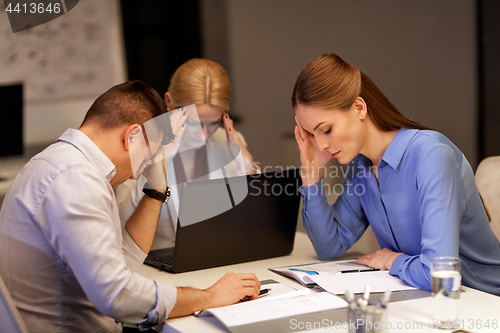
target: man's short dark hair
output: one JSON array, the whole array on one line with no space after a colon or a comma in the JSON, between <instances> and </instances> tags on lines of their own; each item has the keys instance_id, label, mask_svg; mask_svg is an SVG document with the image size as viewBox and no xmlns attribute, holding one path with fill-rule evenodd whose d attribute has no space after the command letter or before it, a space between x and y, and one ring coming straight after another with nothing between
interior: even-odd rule
<instances>
[{"instance_id":1,"label":"man's short dark hair","mask_svg":"<svg viewBox=\"0 0 500 333\"><path fill-rule=\"evenodd\" d=\"M141 125L148 120L167 112L167 108L165 102L155 90L145 83L139 80L135 80L116 85L97 98L88 111L81 125L92 122L104 129L110 129L119 127L125 125L139 124Z\"/></svg>"},{"instance_id":2,"label":"man's short dark hair","mask_svg":"<svg viewBox=\"0 0 500 333\"><path fill-rule=\"evenodd\" d=\"M111 129L127 125L139 124L144 129L143 124L151 119L164 114L167 112L167 107L163 98L151 87L145 83L139 80L135 80L116 85L97 98L88 111L83 121L81 126L91 123L104 130ZM163 136L162 144L167 144L175 138L172 132L169 116L158 118L155 129L150 127L150 132L144 137L149 145L149 139L155 139L161 134Z\"/></svg>"}]
</instances>

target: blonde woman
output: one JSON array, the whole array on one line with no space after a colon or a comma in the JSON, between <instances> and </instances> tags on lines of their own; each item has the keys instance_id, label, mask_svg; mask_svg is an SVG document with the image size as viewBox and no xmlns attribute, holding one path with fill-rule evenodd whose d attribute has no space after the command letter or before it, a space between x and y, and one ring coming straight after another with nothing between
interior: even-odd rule
<instances>
[{"instance_id":1,"label":"blonde woman","mask_svg":"<svg viewBox=\"0 0 500 333\"><path fill-rule=\"evenodd\" d=\"M179 191L182 183L195 180L201 180L224 177L219 167L224 166L225 176L229 177L253 173L257 168L241 134L234 129L233 122L228 115L231 92L230 82L226 71L217 63L204 59L191 59L179 67L171 78L168 90L165 94L165 102L169 111L190 105L195 104L197 114L188 113L183 124L178 152L171 158L166 160L166 168L168 180L168 185L171 189L171 197L167 204L162 208L155 237L151 249L172 247L175 243L175 232L177 225L177 217L179 206ZM118 187L116 191L121 221L127 221L135 210L143 195L142 190L146 180L142 178L136 181L131 180Z\"/></svg>"},{"instance_id":2,"label":"blonde woman","mask_svg":"<svg viewBox=\"0 0 500 333\"><path fill-rule=\"evenodd\" d=\"M304 200L303 219L305 229L320 259L329 260L341 255L361 237L370 224L383 250L359 257L358 263L385 270L413 286L431 290L430 261L437 256L452 256L461 258L463 284L487 292L500 295L500 243L492 230L477 190L472 169L462 152L441 133L429 130L405 117L394 107L366 75L334 54L325 54L308 63L298 76L292 95L292 102L296 115L295 136L300 150L303 186L301 192ZM328 204L322 190L322 168L332 157L346 165L348 171L343 184L343 193L333 205Z\"/></svg>"}]
</instances>

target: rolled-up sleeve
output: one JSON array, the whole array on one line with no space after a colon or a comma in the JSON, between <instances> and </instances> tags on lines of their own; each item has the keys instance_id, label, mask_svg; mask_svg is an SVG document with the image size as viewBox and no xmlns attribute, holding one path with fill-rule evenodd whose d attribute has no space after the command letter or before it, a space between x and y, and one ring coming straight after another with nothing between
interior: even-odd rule
<instances>
[{"instance_id":1,"label":"rolled-up sleeve","mask_svg":"<svg viewBox=\"0 0 500 333\"><path fill-rule=\"evenodd\" d=\"M157 293L156 297L157 301L155 307L150 311L148 313L146 317L143 321L139 323L139 327L143 329L151 328L159 324L162 320L166 319L173 308L175 304L177 296L177 288L173 286L169 285L162 284L157 281L155 281L157 288Z\"/></svg>"}]
</instances>

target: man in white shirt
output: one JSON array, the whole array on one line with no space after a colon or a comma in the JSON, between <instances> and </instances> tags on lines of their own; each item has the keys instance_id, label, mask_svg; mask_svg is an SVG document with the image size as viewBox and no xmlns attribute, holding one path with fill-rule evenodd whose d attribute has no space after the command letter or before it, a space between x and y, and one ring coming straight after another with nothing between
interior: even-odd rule
<instances>
[{"instance_id":1,"label":"man in white shirt","mask_svg":"<svg viewBox=\"0 0 500 333\"><path fill-rule=\"evenodd\" d=\"M254 274L239 274L229 273L208 289L177 288L150 280L136 273L150 249L156 228L162 202L146 194L123 230L121 226L113 189L134 175L129 156L131 134L142 130L141 124L166 112L164 101L152 88L139 81L132 81L113 87L97 99L89 110L79 130L69 129L52 145L31 159L15 179L4 201L0 215L0 272L30 332L121 332L122 328L116 321L138 323L144 327L152 327L168 317L187 315L201 309L232 304L246 296L257 297L260 287L259 281ZM158 188L157 192L165 192L166 188Z\"/></svg>"}]
</instances>

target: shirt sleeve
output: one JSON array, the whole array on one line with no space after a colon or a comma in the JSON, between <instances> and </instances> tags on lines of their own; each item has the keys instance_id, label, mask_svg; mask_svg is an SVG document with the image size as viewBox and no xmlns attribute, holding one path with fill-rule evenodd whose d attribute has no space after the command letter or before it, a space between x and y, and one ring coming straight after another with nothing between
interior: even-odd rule
<instances>
[{"instance_id":1,"label":"shirt sleeve","mask_svg":"<svg viewBox=\"0 0 500 333\"><path fill-rule=\"evenodd\" d=\"M132 238L124 226L122 229L123 240L122 245L122 252L128 268L135 272L140 272L143 266L144 261L148 255L142 251Z\"/></svg>"},{"instance_id":2,"label":"shirt sleeve","mask_svg":"<svg viewBox=\"0 0 500 333\"><path fill-rule=\"evenodd\" d=\"M143 185L142 178L137 182L133 180L128 180L116 188L115 192L122 228L122 234L123 240L122 247L122 251L128 267L133 271L138 272L141 270L144 261L147 256L137 245L129 234L125 226L127 221L136 209L142 198L142 191L139 191L139 186Z\"/></svg>"},{"instance_id":3,"label":"shirt sleeve","mask_svg":"<svg viewBox=\"0 0 500 333\"><path fill-rule=\"evenodd\" d=\"M41 205L36 212L40 226L53 248L64 263L68 265L88 298L97 309L104 314L117 320L131 323L158 322L165 319L175 304L178 290L172 286L162 285L131 271L127 264L122 251L122 229L114 211L115 201L110 184L92 169L80 164L67 169L50 182Z\"/></svg>"},{"instance_id":4,"label":"shirt sleeve","mask_svg":"<svg viewBox=\"0 0 500 333\"><path fill-rule=\"evenodd\" d=\"M115 192L117 205L118 205L119 213L123 227L134 212L138 206L144 194L142 190L146 182L145 178L141 176L137 181L133 180L128 180L123 183L116 188Z\"/></svg>"},{"instance_id":5,"label":"shirt sleeve","mask_svg":"<svg viewBox=\"0 0 500 333\"><path fill-rule=\"evenodd\" d=\"M310 239L320 260L330 260L341 255L351 247L362 235L368 226L368 222L365 215L358 197L349 191L352 187L351 179L347 177L342 185L342 193L333 205L329 205L324 193L323 180L306 188L301 187L299 190L303 199L303 208L302 213L304 228Z\"/></svg>"},{"instance_id":6,"label":"shirt sleeve","mask_svg":"<svg viewBox=\"0 0 500 333\"><path fill-rule=\"evenodd\" d=\"M421 253L417 255L400 254L391 266L390 274L398 277L413 286L427 290L431 290L430 261L437 256L449 256L458 257L460 222L466 207L466 197L461 175L461 164L455 153L449 146L440 143L433 146L422 159L417 174L417 189L420 205L420 222L422 226L421 245Z\"/></svg>"}]
</instances>

